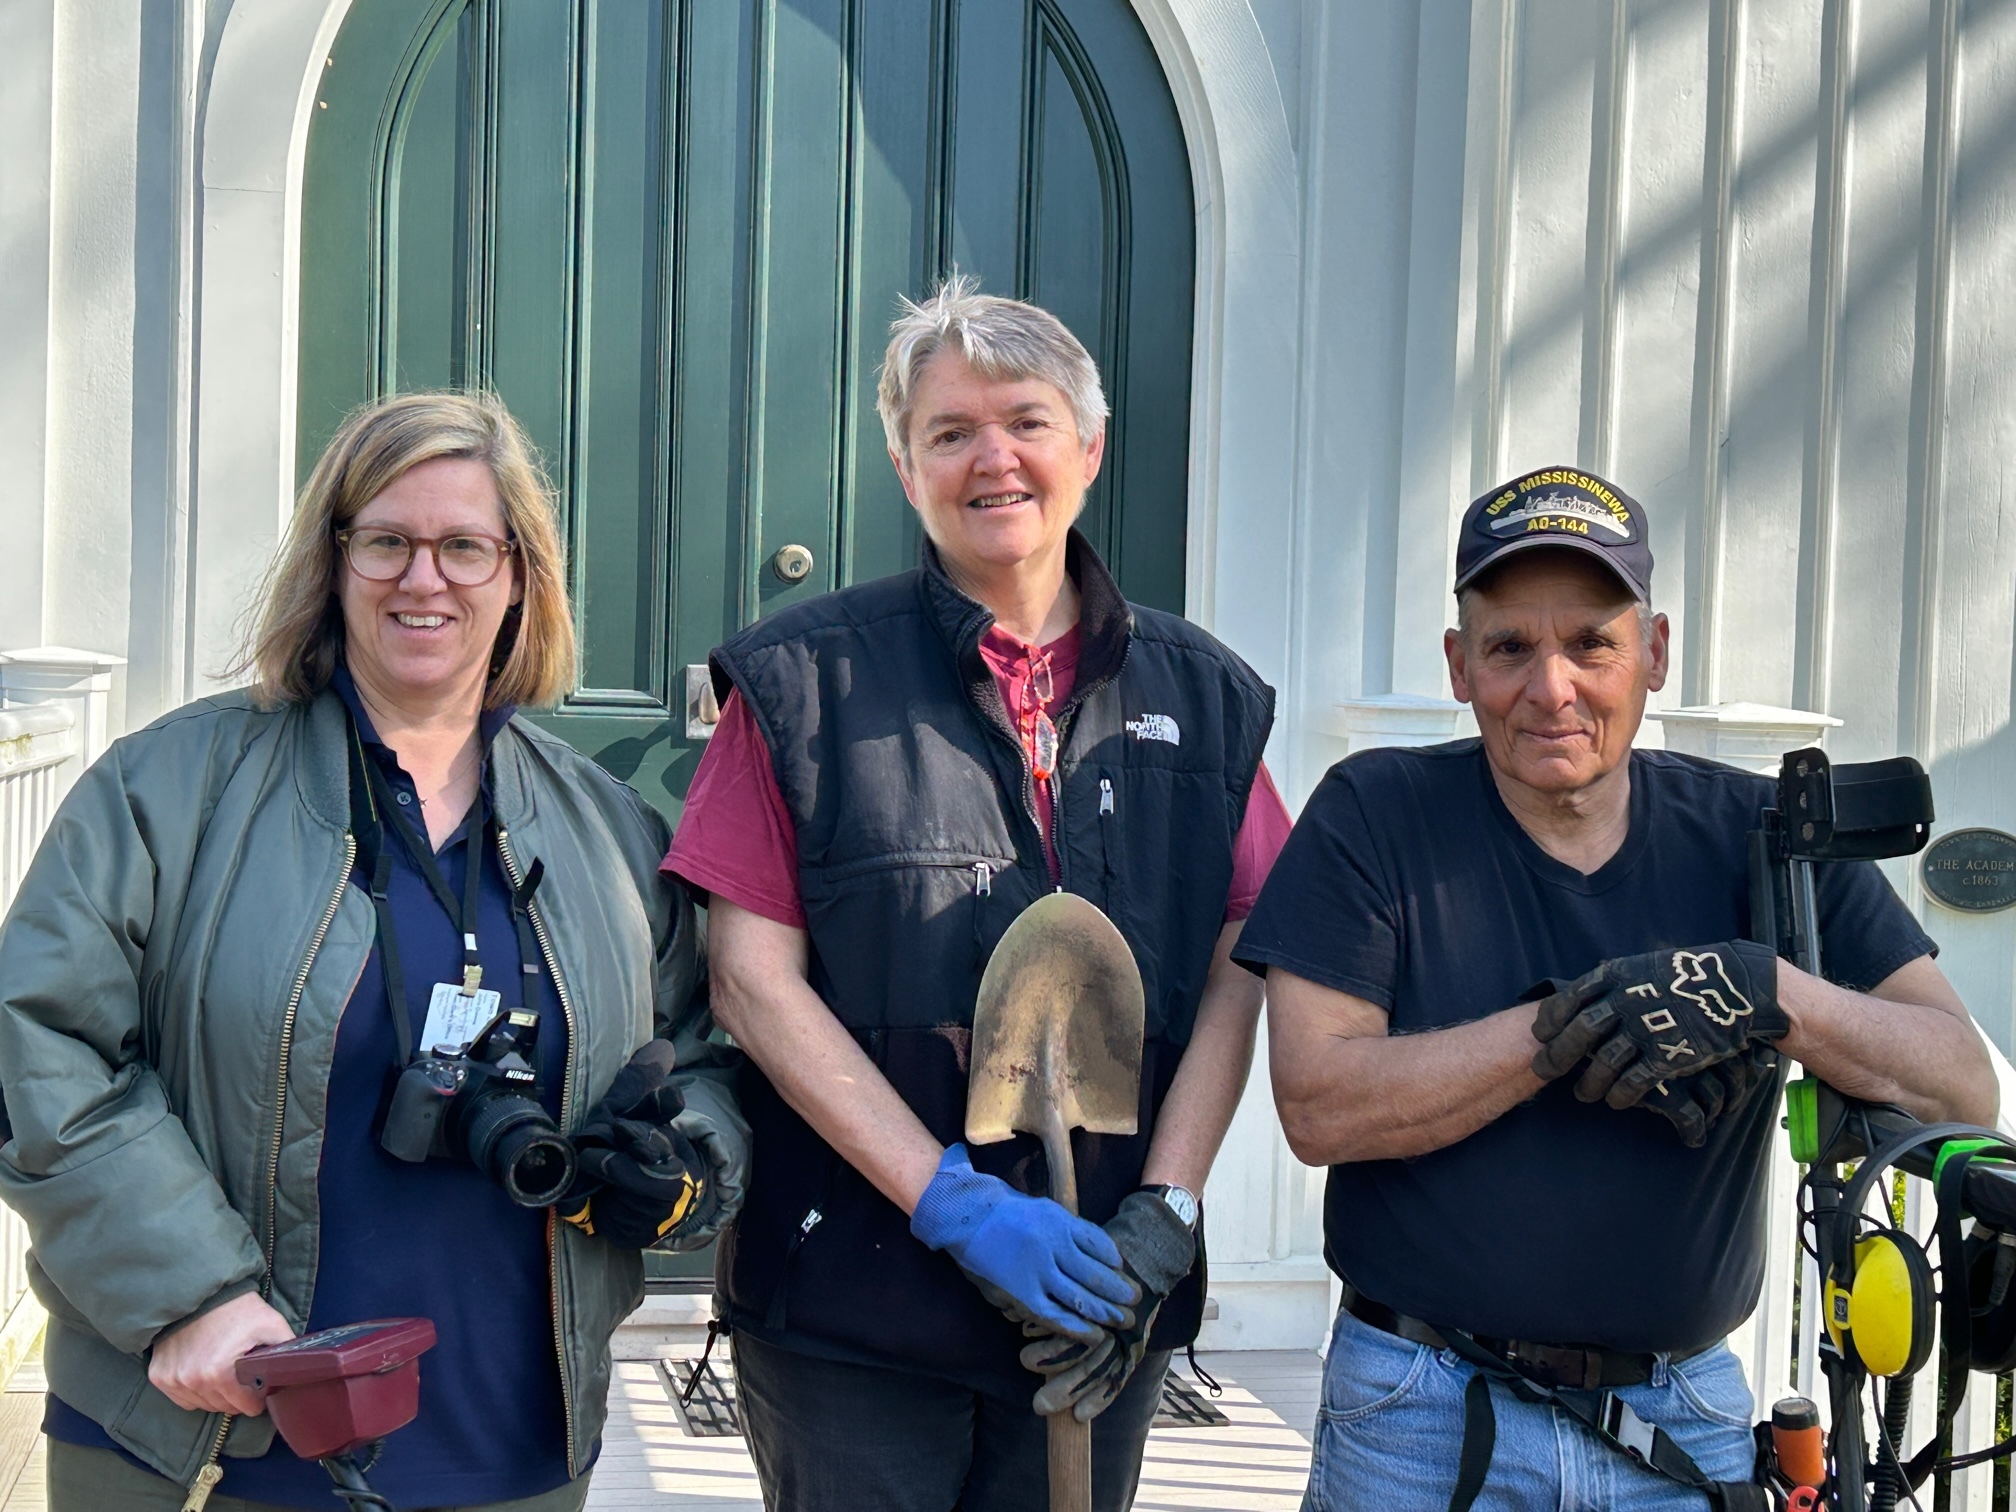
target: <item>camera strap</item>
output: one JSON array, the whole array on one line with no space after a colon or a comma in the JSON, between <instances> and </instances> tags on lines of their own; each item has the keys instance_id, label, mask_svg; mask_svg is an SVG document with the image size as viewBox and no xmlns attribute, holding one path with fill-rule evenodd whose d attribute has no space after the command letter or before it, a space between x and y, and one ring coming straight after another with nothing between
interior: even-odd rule
<instances>
[{"instance_id":1,"label":"camera strap","mask_svg":"<svg viewBox=\"0 0 2016 1512\"><path fill-rule=\"evenodd\" d=\"M388 780L366 756L353 721L351 732L351 772L353 788L353 824L362 819L373 859L370 892L377 919L384 983L395 1034L394 1066L401 1069L414 1059L415 1036L398 943L398 931L388 895L393 860L385 841L387 828L395 833L461 937L463 948L463 975L459 993L473 999L481 989L482 972L477 949L480 886L485 849L492 830L482 794L473 802L461 833L465 844L464 895L458 900L449 886L430 845L413 823L399 816L397 797ZM523 917L538 879L536 871L513 896L513 911L522 950L529 931ZM366 812L355 812L360 777ZM537 971L537 951L524 957L529 972Z\"/></svg>"}]
</instances>

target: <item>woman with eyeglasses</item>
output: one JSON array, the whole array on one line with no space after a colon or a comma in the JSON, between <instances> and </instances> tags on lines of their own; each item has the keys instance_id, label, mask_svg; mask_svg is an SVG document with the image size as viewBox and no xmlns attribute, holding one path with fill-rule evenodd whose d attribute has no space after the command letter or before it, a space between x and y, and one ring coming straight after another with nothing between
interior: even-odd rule
<instances>
[{"instance_id":1,"label":"woman with eyeglasses","mask_svg":"<svg viewBox=\"0 0 2016 1512\"><path fill-rule=\"evenodd\" d=\"M329 1476L290 1453L233 1367L249 1350L329 1327L400 1315L431 1318L439 1341L422 1361L419 1417L387 1440L372 1485L395 1505L557 1512L582 1506L605 1415L613 1330L642 1297L641 1248L704 1244L735 1211L747 1152L728 1050L709 1042L691 906L657 871L668 827L638 795L515 711L552 702L572 683L574 644L553 507L526 440L503 406L488 397L420 393L374 404L348 419L315 468L254 612L249 691L203 699L116 743L68 795L0 933L0 1067L12 1137L0 1150L0 1193L27 1221L35 1289L52 1313L46 1345L49 1504L52 1510L327 1507Z\"/></svg>"},{"instance_id":2,"label":"woman with eyeglasses","mask_svg":"<svg viewBox=\"0 0 2016 1512\"><path fill-rule=\"evenodd\" d=\"M1233 652L1177 616L1130 604L1075 523L1105 455L1107 406L1092 356L1053 314L955 280L895 320L878 390L890 456L926 537L921 567L768 615L714 654L722 717L693 783L667 866L707 895L715 1011L753 1063L744 1094L759 1154L745 1209L719 1259L744 1426L771 1512L1020 1512L1047 1502L1044 1410L1091 1419L1093 1504L1104 1512L1129 1506L1171 1350L1195 1339L1205 1303L1198 1198L1250 1067L1261 989L1228 955L1289 824L1261 762L1274 694ZM1074 1137L1081 1219L1051 1200L1037 1140L968 1147L963 1141L970 1036L979 981L993 948L1023 908L1056 888L1083 895L1114 919L1142 970L1147 1007L1138 1134Z\"/></svg>"}]
</instances>

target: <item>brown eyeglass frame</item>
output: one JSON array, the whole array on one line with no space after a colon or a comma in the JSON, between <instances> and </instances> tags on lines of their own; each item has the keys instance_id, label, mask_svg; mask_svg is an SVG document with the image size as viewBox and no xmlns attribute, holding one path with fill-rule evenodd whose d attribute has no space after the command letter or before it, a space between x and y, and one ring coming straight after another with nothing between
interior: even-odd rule
<instances>
[{"instance_id":1,"label":"brown eyeglass frame","mask_svg":"<svg viewBox=\"0 0 2016 1512\"><path fill-rule=\"evenodd\" d=\"M441 537L417 537L386 527L354 527L335 531L333 535L346 566L367 582L396 582L409 570L420 549L425 546L433 557L436 570L444 580L458 587L482 587L493 581L520 543L476 530L458 530ZM349 541L360 529L398 536L408 543L408 557L398 572L389 577L373 578L361 572L349 556ZM461 583L449 578L442 564L439 549L441 543L448 539L479 539L489 541L498 548L497 566L486 578L474 583Z\"/></svg>"}]
</instances>

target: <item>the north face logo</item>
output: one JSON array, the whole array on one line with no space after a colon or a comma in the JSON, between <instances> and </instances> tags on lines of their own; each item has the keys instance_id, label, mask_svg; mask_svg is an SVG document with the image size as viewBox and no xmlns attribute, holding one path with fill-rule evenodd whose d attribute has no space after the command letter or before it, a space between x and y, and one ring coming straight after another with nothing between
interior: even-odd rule
<instances>
[{"instance_id":1,"label":"the north face logo","mask_svg":"<svg viewBox=\"0 0 2016 1512\"><path fill-rule=\"evenodd\" d=\"M1162 741L1174 745L1180 744L1180 731L1177 722L1170 716L1162 714L1146 714L1136 719L1126 721L1124 728L1137 739Z\"/></svg>"}]
</instances>

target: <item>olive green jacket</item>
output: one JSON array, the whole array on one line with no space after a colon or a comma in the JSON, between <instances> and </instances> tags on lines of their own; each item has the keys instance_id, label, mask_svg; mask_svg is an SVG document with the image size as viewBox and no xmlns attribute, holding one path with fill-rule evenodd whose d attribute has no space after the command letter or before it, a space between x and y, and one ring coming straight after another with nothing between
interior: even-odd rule
<instances>
[{"instance_id":1,"label":"olive green jacket","mask_svg":"<svg viewBox=\"0 0 2016 1512\"><path fill-rule=\"evenodd\" d=\"M240 693L194 702L115 744L68 793L0 931L0 1077L13 1138L0 1149L0 1196L24 1218L31 1238L31 1284L52 1315L45 1356L51 1390L160 1472L188 1485L218 1454L260 1455L272 1441L269 1418L234 1419L179 1409L147 1382L148 1348L163 1329L256 1286L297 1329L310 1316L320 1243L317 1180L336 1027L375 940L375 916L364 891L351 885L346 711L332 692L311 703L262 712ZM701 1244L733 1214L746 1170L747 1131L732 1097L735 1052L709 1041L694 914L681 889L658 873L668 826L641 798L563 742L515 718L496 736L489 758L500 849L515 880L537 857L545 866L533 920L569 1022L562 1121L573 1130L637 1047L655 1034L675 1041L688 1108L679 1125L711 1159L719 1198L679 1241ZM571 1470L584 1468L605 1419L613 1330L642 1297L641 1255L550 1220L554 1339L566 1398Z\"/></svg>"}]
</instances>

